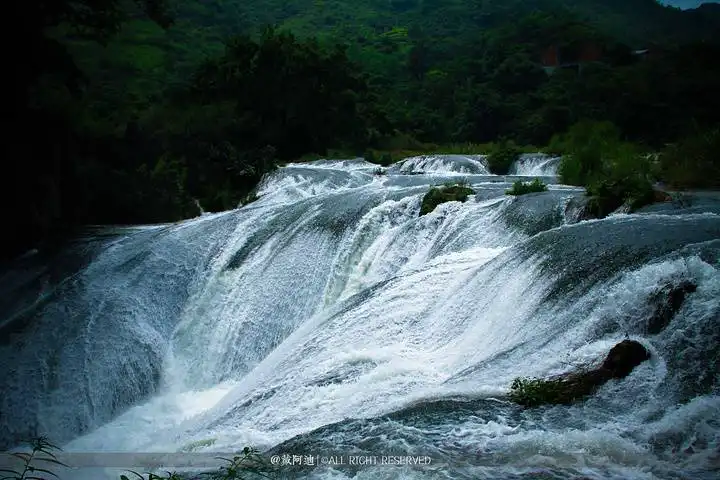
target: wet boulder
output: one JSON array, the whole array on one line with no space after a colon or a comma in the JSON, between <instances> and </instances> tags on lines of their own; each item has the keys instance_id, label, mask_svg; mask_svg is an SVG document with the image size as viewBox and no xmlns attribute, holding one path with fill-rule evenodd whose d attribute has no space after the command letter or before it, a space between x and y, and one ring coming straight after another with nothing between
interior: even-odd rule
<instances>
[{"instance_id":1,"label":"wet boulder","mask_svg":"<svg viewBox=\"0 0 720 480\"><path fill-rule=\"evenodd\" d=\"M623 378L630 374L635 367L650 358L650 354L644 346L637 341L629 340L624 340L613 347L599 368L581 372L575 372L548 379L516 378L511 386L510 399L516 403L528 407L534 407L546 404L570 404L580 400L592 394L601 386L613 378Z\"/></svg>"},{"instance_id":2,"label":"wet boulder","mask_svg":"<svg viewBox=\"0 0 720 480\"><path fill-rule=\"evenodd\" d=\"M672 196L668 193L662 190L654 190L653 195L653 202L655 203L659 203L672 202L673 200Z\"/></svg>"},{"instance_id":3,"label":"wet boulder","mask_svg":"<svg viewBox=\"0 0 720 480\"><path fill-rule=\"evenodd\" d=\"M651 357L645 346L636 341L630 340L624 340L612 348L600 368L602 371L606 372L609 378L623 378L630 374L634 368Z\"/></svg>"},{"instance_id":4,"label":"wet boulder","mask_svg":"<svg viewBox=\"0 0 720 480\"><path fill-rule=\"evenodd\" d=\"M688 295L696 291L697 287L695 283L686 280L676 285L667 285L656 292L651 296L650 301L653 308L652 312L647 320L646 327L647 333L652 334L657 334L663 331L668 325L677 312L679 311Z\"/></svg>"}]
</instances>

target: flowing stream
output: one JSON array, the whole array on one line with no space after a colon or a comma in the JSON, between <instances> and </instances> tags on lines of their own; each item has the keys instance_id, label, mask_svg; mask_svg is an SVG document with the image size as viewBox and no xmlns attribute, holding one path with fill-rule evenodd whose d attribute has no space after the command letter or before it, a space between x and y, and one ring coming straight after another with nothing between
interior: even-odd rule
<instances>
[{"instance_id":1,"label":"flowing stream","mask_svg":"<svg viewBox=\"0 0 720 480\"><path fill-rule=\"evenodd\" d=\"M556 184L557 159L539 155L524 155L507 177L488 175L482 155L413 157L382 172L360 159L286 165L264 181L257 201L242 208L175 224L92 230L55 256L26 255L0 276L0 366L0 447L11 448L24 438L43 433L70 452L229 452L250 445L275 454L427 455L431 466L324 466L286 471L288 478L633 478L712 479L720 473L720 201L712 195L695 198L691 205L668 203L600 220L578 221L584 190ZM612 380L582 404L525 409L506 401L514 377L556 375L600 362L612 346L626 337L642 342L653 356L624 380ZM650 336L646 324L660 289L685 281L698 285L663 331ZM464 203L448 202L421 218L420 203L430 185L467 181L477 193ZM513 197L504 194L513 181L539 175L550 187L548 192Z\"/></svg>"}]
</instances>

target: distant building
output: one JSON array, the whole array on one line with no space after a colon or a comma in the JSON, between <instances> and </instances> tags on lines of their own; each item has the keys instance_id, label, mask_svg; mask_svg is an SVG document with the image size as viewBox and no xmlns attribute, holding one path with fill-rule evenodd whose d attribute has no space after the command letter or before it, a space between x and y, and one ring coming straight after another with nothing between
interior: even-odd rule
<instances>
[{"instance_id":1,"label":"distant building","mask_svg":"<svg viewBox=\"0 0 720 480\"><path fill-rule=\"evenodd\" d=\"M541 64L548 75L552 74L559 68L569 68L581 72L583 64L601 60L603 56L603 51L600 45L592 43L586 43L578 49L561 48L556 45L549 46L541 52Z\"/></svg>"}]
</instances>

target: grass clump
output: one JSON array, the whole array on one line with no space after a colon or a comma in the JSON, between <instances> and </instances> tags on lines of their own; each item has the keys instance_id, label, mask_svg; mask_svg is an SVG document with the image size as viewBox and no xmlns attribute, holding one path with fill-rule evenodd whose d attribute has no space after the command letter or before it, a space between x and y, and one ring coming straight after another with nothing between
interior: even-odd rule
<instances>
[{"instance_id":1,"label":"grass clump","mask_svg":"<svg viewBox=\"0 0 720 480\"><path fill-rule=\"evenodd\" d=\"M569 405L593 393L597 387L601 384L604 377L602 372L587 372L573 377L548 379L528 378L515 378L511 385L510 400L523 406L530 408L548 404L558 404Z\"/></svg>"},{"instance_id":2,"label":"grass clump","mask_svg":"<svg viewBox=\"0 0 720 480\"><path fill-rule=\"evenodd\" d=\"M488 168L491 173L499 175L507 175L513 163L517 161L522 151L514 142L504 139L492 146L488 156Z\"/></svg>"},{"instance_id":3,"label":"grass clump","mask_svg":"<svg viewBox=\"0 0 720 480\"><path fill-rule=\"evenodd\" d=\"M523 182L519 180L514 183L512 188L504 192L508 195L512 195L517 196L526 194L539 192L543 192L548 190L547 186L539 179L535 178L532 182Z\"/></svg>"},{"instance_id":4,"label":"grass clump","mask_svg":"<svg viewBox=\"0 0 720 480\"><path fill-rule=\"evenodd\" d=\"M470 188L466 182L449 185L447 184L441 187L433 187L424 197L421 205L420 216L426 215L434 210L440 204L453 201L465 202L468 196L476 192Z\"/></svg>"},{"instance_id":5,"label":"grass clump","mask_svg":"<svg viewBox=\"0 0 720 480\"><path fill-rule=\"evenodd\" d=\"M511 385L510 400L521 405L528 407L534 407L546 404L562 403L557 401L562 397L563 391L560 380L546 380L534 378L521 378L519 377L514 379Z\"/></svg>"}]
</instances>

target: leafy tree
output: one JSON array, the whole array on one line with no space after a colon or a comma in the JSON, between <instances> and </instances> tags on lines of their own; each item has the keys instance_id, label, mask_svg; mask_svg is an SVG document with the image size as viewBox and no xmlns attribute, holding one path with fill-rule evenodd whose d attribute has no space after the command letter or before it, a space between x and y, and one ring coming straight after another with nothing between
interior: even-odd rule
<instances>
[{"instance_id":1,"label":"leafy tree","mask_svg":"<svg viewBox=\"0 0 720 480\"><path fill-rule=\"evenodd\" d=\"M513 163L517 161L521 153L520 149L511 140L503 139L501 141L494 145L488 157L488 166L491 173L502 175L506 175L509 171Z\"/></svg>"}]
</instances>

